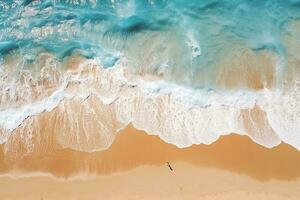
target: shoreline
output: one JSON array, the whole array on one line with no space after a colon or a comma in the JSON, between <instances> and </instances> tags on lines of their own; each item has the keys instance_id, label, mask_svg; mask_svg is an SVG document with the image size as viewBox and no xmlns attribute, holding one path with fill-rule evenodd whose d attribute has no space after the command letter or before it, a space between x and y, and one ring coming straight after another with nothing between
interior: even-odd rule
<instances>
[{"instance_id":1,"label":"shoreline","mask_svg":"<svg viewBox=\"0 0 300 200\"><path fill-rule=\"evenodd\" d=\"M300 196L300 152L291 146L283 143L271 149L266 148L255 143L249 137L234 134L223 136L215 142L209 145L194 145L190 147L181 149L171 144L166 143L157 136L149 135L145 132L137 130L130 125L118 134L108 150L93 153L81 152L68 149L54 149L46 154L41 151L34 155L28 156L7 167L12 170L10 174L2 171L0 177L0 193L1 199L8 200L92 200L96 199L115 200L177 200L181 199L194 200L269 200L298 200ZM2 150L0 153L0 166L2 166L4 159ZM174 171L171 171L165 163L169 161Z\"/></svg>"},{"instance_id":2,"label":"shoreline","mask_svg":"<svg viewBox=\"0 0 300 200\"><path fill-rule=\"evenodd\" d=\"M0 153L0 163L2 167L1 173L4 174L10 171L13 174L31 173L38 172L51 174L56 177L66 179L70 178L79 174L104 175L109 175L120 172L129 171L141 166L145 166L149 165L158 166L165 165L166 162L185 162L198 167L209 167L237 173L247 175L258 180L265 181L273 179L282 180L294 180L300 178L300 152L291 146L283 143L278 146L271 149L266 148L257 144L247 137L234 134L223 136L215 142L209 145L196 145L186 148L179 148L171 144L166 143L157 136L147 134L146 132L137 130L130 126L120 132L111 146L107 150L91 153L76 151L69 149L59 148L53 142L53 147L47 151L39 151L21 158L16 162L8 162L10 158L6 158L2 147Z\"/></svg>"}]
</instances>

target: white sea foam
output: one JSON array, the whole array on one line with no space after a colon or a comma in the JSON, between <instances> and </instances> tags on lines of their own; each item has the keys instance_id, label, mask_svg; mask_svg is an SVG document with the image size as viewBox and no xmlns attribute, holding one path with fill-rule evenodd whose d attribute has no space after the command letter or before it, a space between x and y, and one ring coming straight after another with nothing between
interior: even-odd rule
<instances>
[{"instance_id":1,"label":"white sea foam","mask_svg":"<svg viewBox=\"0 0 300 200\"><path fill-rule=\"evenodd\" d=\"M194 35L194 34L191 29L190 31L188 31L186 35L187 39L186 41L187 45L191 48L191 52L192 58L197 58L195 57L201 56L202 52L200 45L198 41Z\"/></svg>"},{"instance_id":2,"label":"white sea foam","mask_svg":"<svg viewBox=\"0 0 300 200\"><path fill-rule=\"evenodd\" d=\"M63 98L63 88L60 88L60 89L56 91L50 96L46 98L28 105L23 106L16 108L11 108L0 111L0 126L4 128L9 131L12 131L18 127L26 118L40 113L44 111L48 111L49 112L58 105L58 104Z\"/></svg>"},{"instance_id":3,"label":"white sea foam","mask_svg":"<svg viewBox=\"0 0 300 200\"><path fill-rule=\"evenodd\" d=\"M10 136L22 123L26 123L26 119L30 117L38 117L41 112L49 112L66 99L79 98L83 101L91 95L96 97L107 107L112 111L115 118L104 118L106 122L99 122L105 127L107 120L116 120L119 125L114 129L107 128L106 132L119 130L131 123L137 129L144 130L150 134L155 134L165 141L181 147L185 147L199 143L209 144L215 141L222 135L233 133L248 135L253 141L270 148L278 145L282 140L300 150L300 87L298 82L291 89L284 91L267 89L259 91L235 91L219 92L211 90L192 89L155 79L154 80L144 79L137 75L133 75L123 62L119 61L115 67L106 69L97 66L97 61L89 60L84 62L79 66L80 70L92 69L89 74L68 72L64 74L64 84L56 91L46 98L18 107L0 110L0 125L4 131L0 138L5 143ZM94 150L84 147L65 144L63 146L82 150ZM74 84L74 90L70 85ZM84 133L87 135L92 133Z\"/></svg>"}]
</instances>

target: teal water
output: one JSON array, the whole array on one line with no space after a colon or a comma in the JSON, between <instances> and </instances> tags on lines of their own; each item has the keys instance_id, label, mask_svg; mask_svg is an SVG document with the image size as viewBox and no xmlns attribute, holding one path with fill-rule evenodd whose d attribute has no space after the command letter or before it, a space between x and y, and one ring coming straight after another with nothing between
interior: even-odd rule
<instances>
[{"instance_id":1,"label":"teal water","mask_svg":"<svg viewBox=\"0 0 300 200\"><path fill-rule=\"evenodd\" d=\"M298 53L290 50L286 41L287 36L296 45L300 45L300 37L299 30L292 25L300 18L300 0L251 0L121 0L69 0L65 1L55 0L36 1L32 0L1 0L0 5L0 57L17 52L22 54L25 62L32 62L40 52L47 51L55 54L59 61L75 52L89 58L98 58L104 67L112 67L124 55L132 67L138 69L139 72L155 74L161 71L167 71L169 80L173 76L191 83L196 87L211 86L210 81L197 85L197 74L206 74L209 78L213 78L212 72L223 58L230 57L238 57L247 51L255 53L263 51L269 52L280 60L282 69L288 67L288 60L290 56L300 60Z\"/></svg>"}]
</instances>

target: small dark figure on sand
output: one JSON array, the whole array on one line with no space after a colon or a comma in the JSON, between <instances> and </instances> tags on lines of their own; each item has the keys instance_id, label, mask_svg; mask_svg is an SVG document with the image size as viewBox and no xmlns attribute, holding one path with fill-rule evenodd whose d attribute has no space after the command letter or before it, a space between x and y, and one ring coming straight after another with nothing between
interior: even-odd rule
<instances>
[{"instance_id":1,"label":"small dark figure on sand","mask_svg":"<svg viewBox=\"0 0 300 200\"><path fill-rule=\"evenodd\" d=\"M169 162L167 162L167 165L172 172L173 170L173 169Z\"/></svg>"}]
</instances>

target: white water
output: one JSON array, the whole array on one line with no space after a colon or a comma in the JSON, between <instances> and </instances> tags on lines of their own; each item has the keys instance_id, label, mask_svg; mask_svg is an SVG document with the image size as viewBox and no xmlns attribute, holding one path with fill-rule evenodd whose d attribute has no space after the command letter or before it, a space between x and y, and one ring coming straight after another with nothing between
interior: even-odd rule
<instances>
[{"instance_id":1,"label":"white water","mask_svg":"<svg viewBox=\"0 0 300 200\"><path fill-rule=\"evenodd\" d=\"M259 91L233 91L221 92L202 90L195 90L155 79L145 78L133 74L125 67L126 63L120 61L115 67L107 69L97 66L97 61L88 60L80 64L77 72L69 71L63 74L62 83L55 92L45 98L18 106L5 108L0 111L0 125L3 131L0 137L0 142L5 143L14 132L22 124L26 124L29 118L35 118L44 112L50 112L67 99L80 98L83 103L89 96L93 96L100 100L105 107L112 111L115 118L105 117L97 119L102 128L99 132L114 135L116 131L121 129L132 123L135 128L157 135L166 142L171 143L181 148L200 143L209 144L215 141L222 135L233 133L247 135L255 142L269 148L273 147L283 142L287 143L300 150L300 85L298 81L289 91L272 90L266 89ZM65 142L61 145L78 150L93 151L108 148L112 141L106 142L106 146L97 148L78 145L80 141L75 141L76 144ZM116 120L117 128L105 127L105 124L114 124L108 120ZM92 132L83 133L88 138ZM72 131L67 134L76 134ZM76 115L76 112L71 114Z\"/></svg>"}]
</instances>

